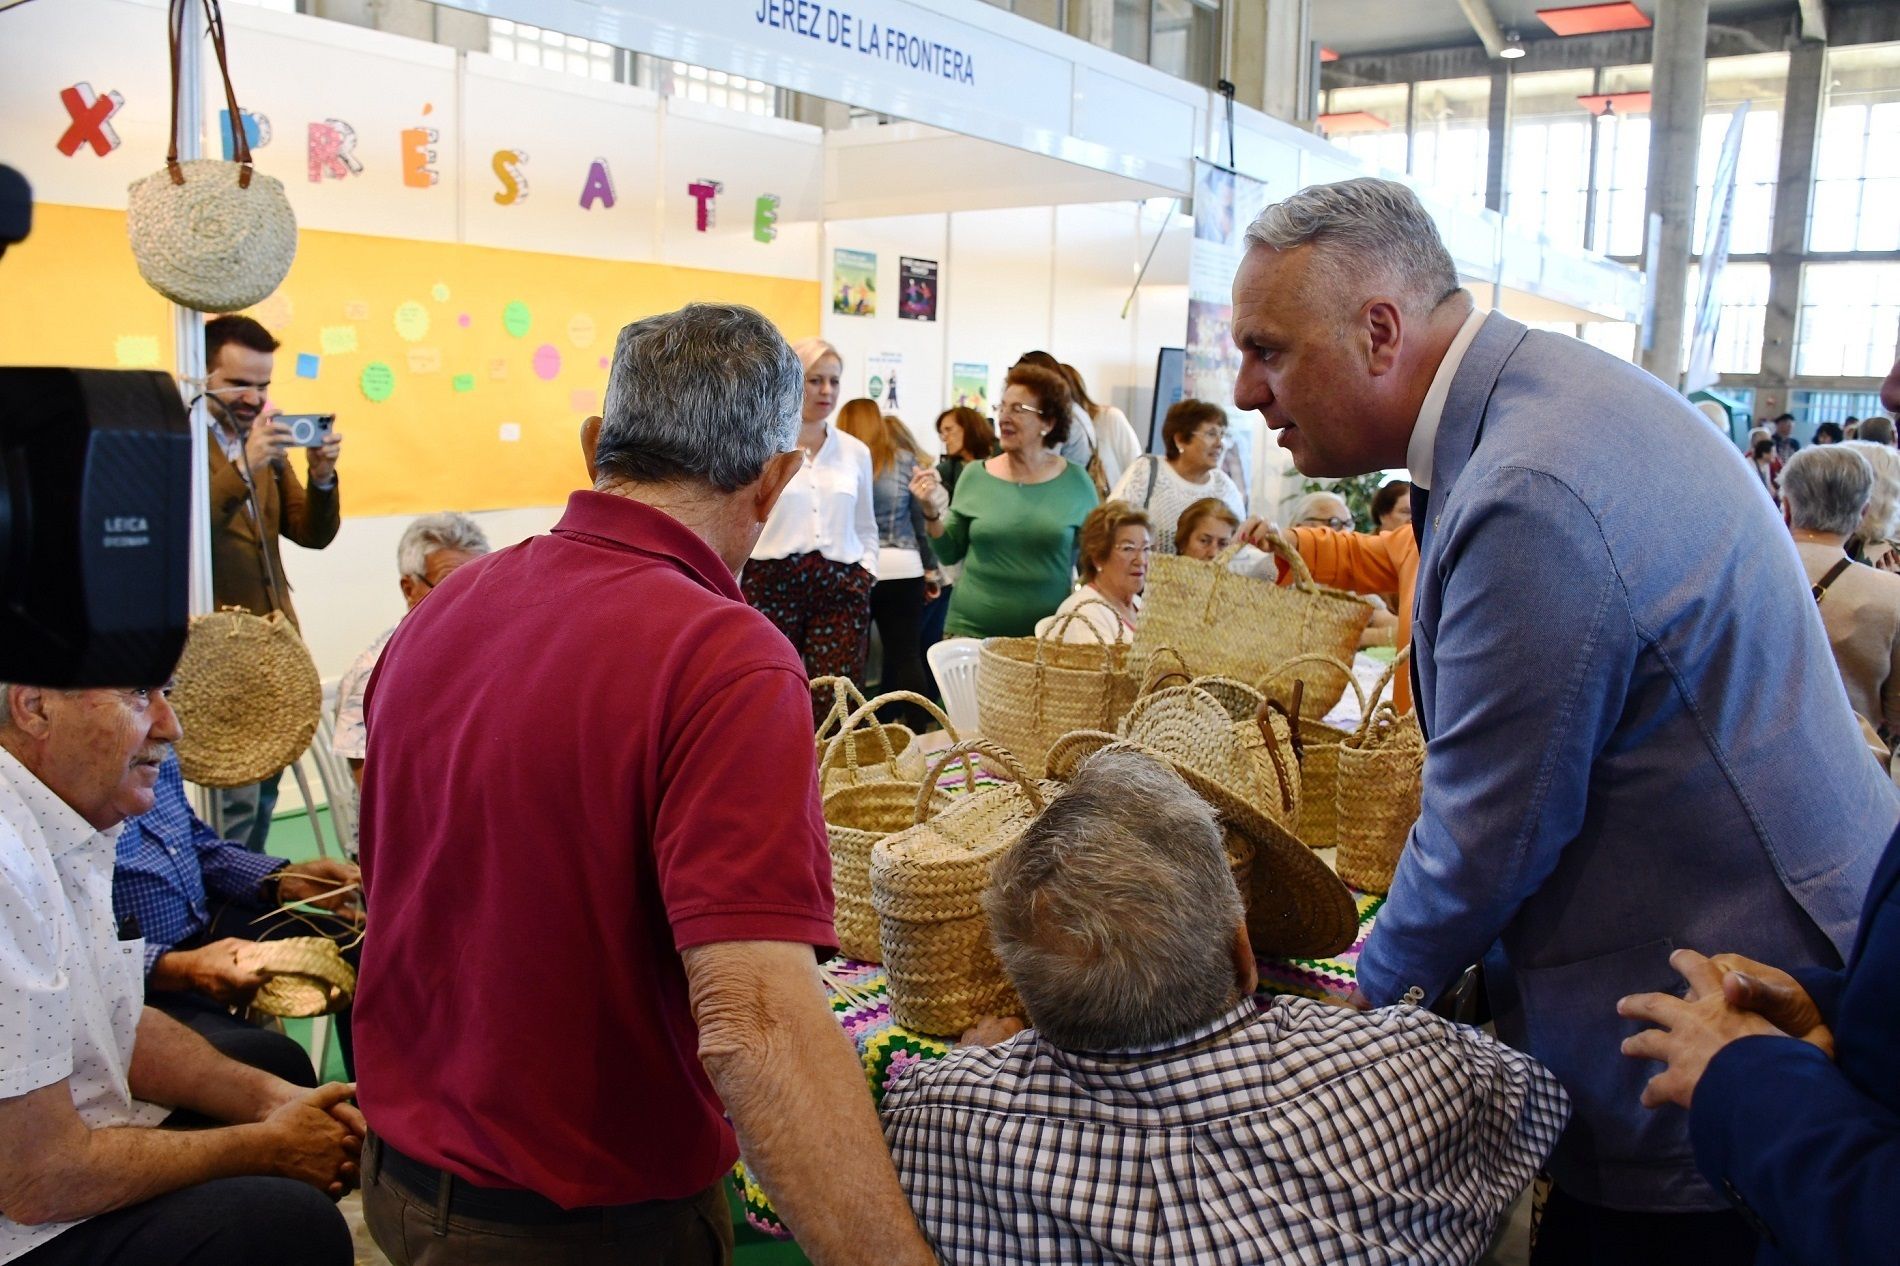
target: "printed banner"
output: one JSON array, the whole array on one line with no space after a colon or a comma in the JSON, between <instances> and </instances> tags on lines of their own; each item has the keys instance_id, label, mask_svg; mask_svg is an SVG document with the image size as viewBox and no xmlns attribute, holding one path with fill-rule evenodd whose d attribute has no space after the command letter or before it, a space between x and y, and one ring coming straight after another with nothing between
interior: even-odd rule
<instances>
[{"instance_id":1,"label":"printed banner","mask_svg":"<svg viewBox=\"0 0 1900 1266\"><path fill-rule=\"evenodd\" d=\"M1259 494L1253 483L1253 470L1284 461L1280 451L1259 425L1258 414L1237 410L1233 404L1234 387L1240 368L1240 355L1231 338L1233 280L1246 251L1244 231L1266 204L1266 184L1197 159L1195 166L1194 235L1190 250L1188 323L1184 383L1186 395L1221 405L1229 413L1228 472L1252 501ZM1275 451L1270 455L1258 451L1263 443ZM1279 489L1271 489L1271 498L1277 501Z\"/></svg>"},{"instance_id":2,"label":"printed banner","mask_svg":"<svg viewBox=\"0 0 1900 1266\"><path fill-rule=\"evenodd\" d=\"M903 358L900 353L884 352L871 354L866 357L866 375L865 396L878 403L883 412L894 413L900 409L899 379Z\"/></svg>"},{"instance_id":3,"label":"printed banner","mask_svg":"<svg viewBox=\"0 0 1900 1266\"><path fill-rule=\"evenodd\" d=\"M987 417L991 414L989 367L986 363L957 362L951 365L951 398L954 406L971 408Z\"/></svg>"},{"instance_id":4,"label":"printed banner","mask_svg":"<svg viewBox=\"0 0 1900 1266\"><path fill-rule=\"evenodd\" d=\"M838 315L871 316L876 315L876 253L840 248L834 250L834 264L832 288L832 312Z\"/></svg>"},{"instance_id":5,"label":"printed banner","mask_svg":"<svg viewBox=\"0 0 1900 1266\"><path fill-rule=\"evenodd\" d=\"M1739 158L1748 103L1743 101L1733 114L1717 163L1700 270L1698 303L1695 312L1689 362L1682 390L1691 394L1715 384L1718 376L1712 366L1720 316L1718 286L1729 254Z\"/></svg>"},{"instance_id":6,"label":"printed banner","mask_svg":"<svg viewBox=\"0 0 1900 1266\"><path fill-rule=\"evenodd\" d=\"M937 261L900 256L900 272L901 286L899 316L903 319L935 322L937 313L938 267Z\"/></svg>"}]
</instances>

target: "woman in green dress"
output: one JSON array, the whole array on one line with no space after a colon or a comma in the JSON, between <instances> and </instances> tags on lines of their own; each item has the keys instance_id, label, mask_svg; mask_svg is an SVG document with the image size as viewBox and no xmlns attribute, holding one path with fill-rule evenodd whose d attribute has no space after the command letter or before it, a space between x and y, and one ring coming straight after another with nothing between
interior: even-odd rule
<instances>
[{"instance_id":1,"label":"woman in green dress","mask_svg":"<svg viewBox=\"0 0 1900 1266\"><path fill-rule=\"evenodd\" d=\"M1010 370L996 415L1000 454L962 469L952 498L946 496L935 470L920 470L912 481L913 494L926 506L925 525L940 560L964 565L954 590L945 627L946 636L1028 636L1039 619L1053 613L1070 591L1078 537L1083 520L1098 501L1088 472L1064 459L1057 450L1066 439L1071 421L1070 392L1060 373L1032 365L1020 365Z\"/></svg>"}]
</instances>

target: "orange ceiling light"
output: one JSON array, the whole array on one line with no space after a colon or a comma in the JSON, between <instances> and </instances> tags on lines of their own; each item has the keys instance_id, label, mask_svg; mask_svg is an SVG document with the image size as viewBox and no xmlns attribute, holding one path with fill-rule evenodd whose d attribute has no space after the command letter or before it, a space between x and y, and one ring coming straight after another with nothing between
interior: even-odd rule
<instances>
[{"instance_id":1,"label":"orange ceiling light","mask_svg":"<svg viewBox=\"0 0 1900 1266\"><path fill-rule=\"evenodd\" d=\"M1649 17L1628 0L1619 0L1615 3L1603 3L1561 8L1539 9L1536 14L1555 35L1568 37L1648 28L1653 25Z\"/></svg>"},{"instance_id":2,"label":"orange ceiling light","mask_svg":"<svg viewBox=\"0 0 1900 1266\"><path fill-rule=\"evenodd\" d=\"M1576 99L1594 115L1612 114L1619 117L1650 113L1652 105L1652 92L1643 91L1603 94L1581 95Z\"/></svg>"},{"instance_id":3,"label":"orange ceiling light","mask_svg":"<svg viewBox=\"0 0 1900 1266\"><path fill-rule=\"evenodd\" d=\"M1322 131L1328 136L1375 132L1386 130L1391 126L1388 122L1364 110L1320 115L1317 121Z\"/></svg>"}]
</instances>

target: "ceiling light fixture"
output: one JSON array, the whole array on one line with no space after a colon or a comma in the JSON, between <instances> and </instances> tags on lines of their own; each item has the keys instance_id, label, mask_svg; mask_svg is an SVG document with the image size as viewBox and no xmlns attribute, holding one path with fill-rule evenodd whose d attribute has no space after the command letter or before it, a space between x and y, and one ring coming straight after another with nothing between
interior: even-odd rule
<instances>
[{"instance_id":1,"label":"ceiling light fixture","mask_svg":"<svg viewBox=\"0 0 1900 1266\"><path fill-rule=\"evenodd\" d=\"M1506 59L1516 59L1524 57L1527 51L1520 37L1515 30L1507 33L1503 47L1499 50L1498 57Z\"/></svg>"}]
</instances>

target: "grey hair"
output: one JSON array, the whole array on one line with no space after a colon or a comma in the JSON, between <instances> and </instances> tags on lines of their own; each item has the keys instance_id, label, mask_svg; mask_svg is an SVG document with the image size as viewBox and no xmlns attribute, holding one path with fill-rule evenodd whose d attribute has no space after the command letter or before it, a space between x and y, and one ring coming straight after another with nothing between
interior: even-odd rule
<instances>
[{"instance_id":1,"label":"grey hair","mask_svg":"<svg viewBox=\"0 0 1900 1266\"><path fill-rule=\"evenodd\" d=\"M794 447L804 392L801 363L774 325L760 313L745 306L695 303L673 312L636 321L619 331L595 455L600 475L645 483L693 481L730 493L755 481L771 458Z\"/></svg>"},{"instance_id":2,"label":"grey hair","mask_svg":"<svg viewBox=\"0 0 1900 1266\"><path fill-rule=\"evenodd\" d=\"M1328 502L1336 502L1347 511L1348 518L1352 516L1351 507L1343 495L1335 491L1319 490L1302 495L1292 504L1285 521L1290 526L1296 526L1311 515L1318 507Z\"/></svg>"},{"instance_id":3,"label":"grey hair","mask_svg":"<svg viewBox=\"0 0 1900 1266\"><path fill-rule=\"evenodd\" d=\"M1875 480L1873 468L1865 457L1842 444L1806 448L1794 454L1783 467L1780 479L1781 494L1788 508L1790 525L1794 528L1845 536L1854 533L1872 494Z\"/></svg>"},{"instance_id":4,"label":"grey hair","mask_svg":"<svg viewBox=\"0 0 1900 1266\"><path fill-rule=\"evenodd\" d=\"M1371 177L1308 187L1264 209L1245 230L1247 243L1284 251L1312 244L1331 284L1351 294L1363 293L1368 276L1381 276L1398 285L1416 312L1429 312L1461 289L1456 267L1432 219L1411 188L1399 182Z\"/></svg>"},{"instance_id":5,"label":"grey hair","mask_svg":"<svg viewBox=\"0 0 1900 1266\"><path fill-rule=\"evenodd\" d=\"M1872 495L1853 534L1867 542L1900 540L1900 453L1890 444L1853 439L1840 446L1858 453L1868 462L1874 476Z\"/></svg>"},{"instance_id":6,"label":"grey hair","mask_svg":"<svg viewBox=\"0 0 1900 1266\"><path fill-rule=\"evenodd\" d=\"M491 547L482 529L470 516L456 512L442 512L417 518L406 527L399 541L397 555L399 575L426 580L427 557L433 552L448 549L475 555L489 554Z\"/></svg>"},{"instance_id":7,"label":"grey hair","mask_svg":"<svg viewBox=\"0 0 1900 1266\"><path fill-rule=\"evenodd\" d=\"M1207 1024L1233 1005L1238 991L1231 950L1245 910L1232 878L1215 813L1172 769L1141 753L1107 751L1096 754L996 864L985 898L998 954L1034 1026L1059 1049L1097 1051L1164 1042Z\"/></svg>"},{"instance_id":8,"label":"grey hair","mask_svg":"<svg viewBox=\"0 0 1900 1266\"><path fill-rule=\"evenodd\" d=\"M1860 439L1878 443L1884 443L1890 446L1896 442L1895 420L1884 416L1876 415L1862 421L1857 435Z\"/></svg>"}]
</instances>

